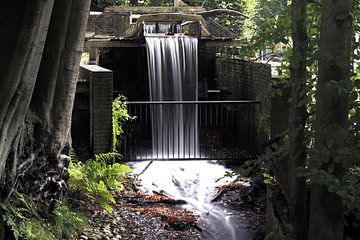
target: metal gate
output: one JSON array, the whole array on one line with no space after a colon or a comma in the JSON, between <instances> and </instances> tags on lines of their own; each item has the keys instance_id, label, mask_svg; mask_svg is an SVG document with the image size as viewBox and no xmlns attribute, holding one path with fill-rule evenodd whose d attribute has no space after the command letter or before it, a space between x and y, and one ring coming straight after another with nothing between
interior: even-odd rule
<instances>
[{"instance_id":1,"label":"metal gate","mask_svg":"<svg viewBox=\"0 0 360 240\"><path fill-rule=\"evenodd\" d=\"M260 103L259 101L163 101L159 102L144 101L140 102L128 102L128 109L129 114L136 117L136 119L127 123L124 127L126 134L121 140L119 150L125 160L135 161L138 160L242 160L254 158L256 155L256 119ZM164 121L161 117L165 116L170 121ZM175 120L182 117L183 119Z\"/></svg>"}]
</instances>

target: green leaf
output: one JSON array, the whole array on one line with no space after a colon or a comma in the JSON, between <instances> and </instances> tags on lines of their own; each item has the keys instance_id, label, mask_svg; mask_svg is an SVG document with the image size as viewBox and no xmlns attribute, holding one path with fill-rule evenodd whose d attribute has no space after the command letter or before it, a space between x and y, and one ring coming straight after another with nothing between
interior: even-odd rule
<instances>
[{"instance_id":1,"label":"green leaf","mask_svg":"<svg viewBox=\"0 0 360 240\"><path fill-rule=\"evenodd\" d=\"M335 164L334 163L330 163L327 168L327 172L331 174L334 172L335 168Z\"/></svg>"},{"instance_id":2,"label":"green leaf","mask_svg":"<svg viewBox=\"0 0 360 240\"><path fill-rule=\"evenodd\" d=\"M329 139L326 141L326 145L328 149L332 149L333 148L335 143L333 139Z\"/></svg>"}]
</instances>

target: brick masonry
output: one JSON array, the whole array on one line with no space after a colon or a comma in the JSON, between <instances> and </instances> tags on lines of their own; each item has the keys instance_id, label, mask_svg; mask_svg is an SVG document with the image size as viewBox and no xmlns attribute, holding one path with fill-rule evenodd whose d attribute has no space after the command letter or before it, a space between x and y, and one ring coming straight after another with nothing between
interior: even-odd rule
<instances>
[{"instance_id":1,"label":"brick masonry","mask_svg":"<svg viewBox=\"0 0 360 240\"><path fill-rule=\"evenodd\" d=\"M216 88L221 89L226 88L230 92L229 99L232 100L252 100L256 99L259 93L264 89L265 89L271 79L271 69L270 65L229 58L221 58L217 57L215 61L215 66L216 70L215 81Z\"/></svg>"},{"instance_id":2,"label":"brick masonry","mask_svg":"<svg viewBox=\"0 0 360 240\"><path fill-rule=\"evenodd\" d=\"M108 152L111 150L112 142L112 116L113 84L113 74L110 70L94 65L84 65L82 64L80 68L80 79L78 84L74 107L72 132L74 139L74 148L79 152L88 151L92 154ZM84 126L87 126L87 134L85 131ZM74 133L80 134L78 136L74 137ZM88 140L83 141L86 137Z\"/></svg>"}]
</instances>

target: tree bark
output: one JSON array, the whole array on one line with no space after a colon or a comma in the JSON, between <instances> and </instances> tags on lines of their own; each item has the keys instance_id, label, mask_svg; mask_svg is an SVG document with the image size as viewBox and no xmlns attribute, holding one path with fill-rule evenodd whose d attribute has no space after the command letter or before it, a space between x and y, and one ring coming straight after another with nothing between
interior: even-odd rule
<instances>
[{"instance_id":1,"label":"tree bark","mask_svg":"<svg viewBox=\"0 0 360 240\"><path fill-rule=\"evenodd\" d=\"M72 108L75 92L81 54L90 4L90 0L43 0L25 1L16 0L4 2L0 8L0 30L3 34L0 44L0 148L0 201L5 201L20 178L27 172L27 176L23 177L23 183L32 189L40 186L33 184L36 177L42 185L45 179L41 172L52 171L52 167L60 168L59 174L63 169L61 152L69 139Z\"/></svg>"},{"instance_id":2,"label":"tree bark","mask_svg":"<svg viewBox=\"0 0 360 240\"><path fill-rule=\"evenodd\" d=\"M315 144L314 154L311 160L312 165L329 174L341 181L344 170L343 166L335 161L338 149L345 147L348 130L348 101L349 91L342 87L349 83L352 21L351 13L353 0L322 0L321 12L320 41L319 79L317 84L316 103ZM328 191L328 186L322 181L317 181L317 175L311 179L312 184L310 216L309 231L309 240L343 240L344 210L342 198L337 195Z\"/></svg>"},{"instance_id":3,"label":"tree bark","mask_svg":"<svg viewBox=\"0 0 360 240\"><path fill-rule=\"evenodd\" d=\"M7 1L0 7L0 30L3 34L0 44L0 54L1 58L0 63L0 137L0 200L6 199L13 185L17 174L15 169L19 165L18 156L22 154L21 149L18 148L20 143L20 136L22 133L25 116L27 112L34 88L50 19L53 0L46 0L26 1L15 0L13 1Z\"/></svg>"},{"instance_id":4,"label":"tree bark","mask_svg":"<svg viewBox=\"0 0 360 240\"><path fill-rule=\"evenodd\" d=\"M306 28L306 17L307 1L299 0L293 0L291 7L292 34L293 46L292 55L290 63L290 78L291 100L289 120L289 160L288 177L290 193L289 201L290 211L290 221L292 226L292 230L290 234L290 239L298 240L302 240L306 239L307 228L306 199L306 184L304 177L299 177L298 168L305 168L306 160L305 123L307 118L306 103L306 85L307 75L306 66L307 60L308 38Z\"/></svg>"},{"instance_id":5,"label":"tree bark","mask_svg":"<svg viewBox=\"0 0 360 240\"><path fill-rule=\"evenodd\" d=\"M38 122L41 123L41 128L37 129L38 142L46 143L53 151L57 157L64 147L69 142L71 117L80 61L86 28L87 19L89 11L89 0L75 0L69 1L55 0L54 10L52 14L49 31L35 89L34 96L31 103L31 110L34 114Z\"/></svg>"}]
</instances>

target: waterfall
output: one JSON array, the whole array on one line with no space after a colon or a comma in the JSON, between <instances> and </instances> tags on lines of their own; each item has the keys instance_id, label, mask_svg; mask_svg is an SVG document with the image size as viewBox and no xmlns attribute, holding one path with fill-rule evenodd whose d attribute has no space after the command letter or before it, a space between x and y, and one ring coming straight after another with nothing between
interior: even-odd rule
<instances>
[{"instance_id":1,"label":"waterfall","mask_svg":"<svg viewBox=\"0 0 360 240\"><path fill-rule=\"evenodd\" d=\"M146 39L150 93L150 101L198 101L198 72L198 53L197 48L198 42L197 38L182 36L171 36L157 35L159 36L148 35ZM197 106L188 104L168 104L164 103L151 106L152 130L152 158L157 159L172 159L195 158L198 153L198 145Z\"/></svg>"}]
</instances>

